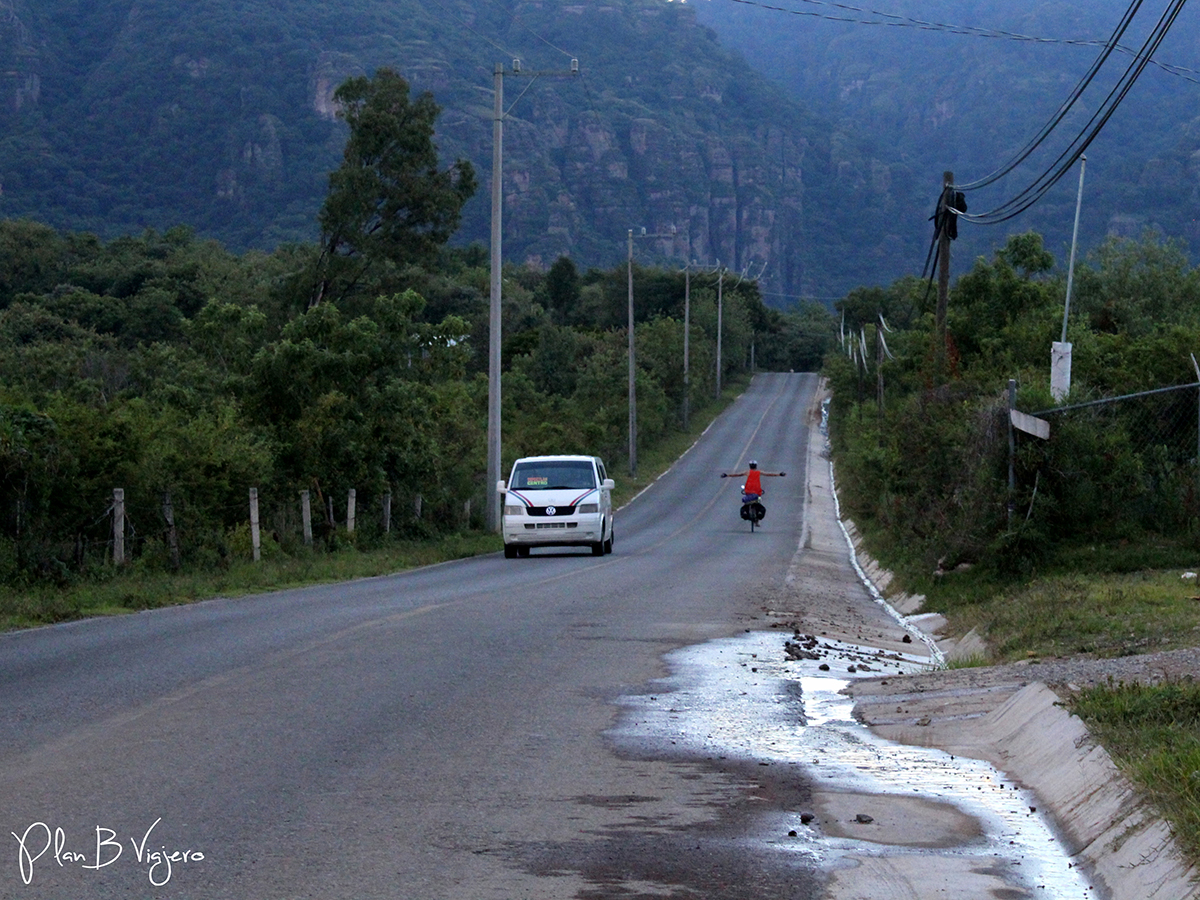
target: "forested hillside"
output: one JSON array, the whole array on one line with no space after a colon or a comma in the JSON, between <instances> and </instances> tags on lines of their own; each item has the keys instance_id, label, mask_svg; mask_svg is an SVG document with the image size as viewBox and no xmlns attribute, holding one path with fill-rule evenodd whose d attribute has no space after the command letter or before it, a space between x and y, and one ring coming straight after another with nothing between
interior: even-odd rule
<instances>
[{"instance_id":1,"label":"forested hillside","mask_svg":"<svg viewBox=\"0 0 1200 900\"><path fill-rule=\"evenodd\" d=\"M639 245L642 257L680 265L690 259L762 275L768 300L781 307L800 294L832 297L912 257L882 226L897 215L891 187L873 178L866 135L838 135L723 48L713 33L695 24L692 7L655 0L614 0L606 3L359 0L333 5L307 0L198 0L116 0L96 5L67 0L5 0L0 32L3 101L0 105L0 216L34 218L59 228L91 231L104 238L183 225L238 250L314 239L316 212L346 135L330 100L345 77L392 66L444 108L436 139L444 159L464 157L474 162L482 188L464 211L457 244L488 240L494 65L522 58L523 72L567 72L578 57L580 77L505 78L505 256L545 267L566 252L583 268L622 261L628 228L676 229L676 238Z\"/></svg>"},{"instance_id":2,"label":"forested hillside","mask_svg":"<svg viewBox=\"0 0 1200 900\"><path fill-rule=\"evenodd\" d=\"M943 170L951 170L961 184L991 175L1048 122L1095 61L1129 6L1126 1L1048 2L1041 0L982 0L965 5L954 0L893 0L857 8L810 2L760 3L755 0L698 0L697 15L756 68L831 123L835 134L861 134L890 152L879 154L887 174L900 188L917 184L919 193L897 198L907 217L925 219L933 210ZM1193 251L1200 251L1200 120L1195 109L1200 92L1200 64L1195 49L1200 33L1200 10L1185 8L1140 78L1089 149L1080 235L1083 248L1097 248L1108 234L1139 239L1146 228L1185 240ZM1167 5L1143 4L1116 52L1051 139L1015 175L968 195L972 213L993 209L1020 191L1059 154L1098 109ZM963 225L955 252L964 272L976 256L990 257L1008 235L1033 230L1045 235L1046 246L1065 261L1071 237L1078 177L1075 171L1026 213L998 226Z\"/></svg>"}]
</instances>

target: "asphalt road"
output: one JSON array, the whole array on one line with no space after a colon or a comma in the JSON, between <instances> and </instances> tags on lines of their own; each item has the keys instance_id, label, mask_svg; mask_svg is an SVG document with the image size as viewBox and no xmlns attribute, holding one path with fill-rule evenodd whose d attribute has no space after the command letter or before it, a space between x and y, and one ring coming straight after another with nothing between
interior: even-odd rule
<instances>
[{"instance_id":1,"label":"asphalt road","mask_svg":"<svg viewBox=\"0 0 1200 900\"><path fill-rule=\"evenodd\" d=\"M762 857L744 842L745 817L770 805L793 808L806 788L730 760L687 759L660 747L616 748L606 733L617 717L616 698L651 690L666 650L753 628L796 552L804 509L808 417L815 375L761 375L668 474L617 514L614 555L602 558L559 550L511 561L495 555L375 579L167 609L0 636L0 898L457 898L810 897L815 881L806 866ZM717 476L752 459L789 477L767 480L767 519L754 535L739 517L738 481Z\"/></svg>"}]
</instances>

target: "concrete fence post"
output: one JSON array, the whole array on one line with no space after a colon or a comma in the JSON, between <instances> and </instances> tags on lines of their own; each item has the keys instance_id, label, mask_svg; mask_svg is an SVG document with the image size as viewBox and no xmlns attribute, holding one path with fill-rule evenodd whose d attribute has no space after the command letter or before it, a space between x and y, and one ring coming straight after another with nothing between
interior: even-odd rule
<instances>
[{"instance_id":1,"label":"concrete fence post","mask_svg":"<svg viewBox=\"0 0 1200 900\"><path fill-rule=\"evenodd\" d=\"M306 546L311 546L313 542L313 538L311 516L311 503L310 492L306 490L299 491L301 503L302 525L303 539Z\"/></svg>"},{"instance_id":2,"label":"concrete fence post","mask_svg":"<svg viewBox=\"0 0 1200 900\"><path fill-rule=\"evenodd\" d=\"M260 561L261 552L260 539L258 495L258 488L250 488L249 493L250 515L250 522L252 549L252 557L255 562Z\"/></svg>"},{"instance_id":3,"label":"concrete fence post","mask_svg":"<svg viewBox=\"0 0 1200 900\"><path fill-rule=\"evenodd\" d=\"M355 529L356 509L356 489L350 488L348 492L347 513L347 533L353 533Z\"/></svg>"},{"instance_id":4,"label":"concrete fence post","mask_svg":"<svg viewBox=\"0 0 1200 900\"><path fill-rule=\"evenodd\" d=\"M124 533L125 529L125 493L123 488L113 488L113 560L115 565L120 566L124 564L125 559Z\"/></svg>"}]
</instances>

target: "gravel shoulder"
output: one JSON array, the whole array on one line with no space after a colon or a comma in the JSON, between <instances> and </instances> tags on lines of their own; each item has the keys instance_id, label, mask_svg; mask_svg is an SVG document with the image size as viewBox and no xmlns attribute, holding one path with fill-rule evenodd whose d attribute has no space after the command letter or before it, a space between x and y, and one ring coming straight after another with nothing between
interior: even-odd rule
<instances>
[{"instance_id":1,"label":"gravel shoulder","mask_svg":"<svg viewBox=\"0 0 1200 900\"><path fill-rule=\"evenodd\" d=\"M936 670L912 675L893 674L858 678L845 690L855 699L855 716L879 735L900 742L940 748L948 753L986 760L1040 797L1076 863L1085 867L1099 894L1117 900L1183 900L1200 897L1199 874L1177 852L1168 827L1141 799L1080 721L1063 709L1062 696L1076 688L1113 681L1152 682L1192 675L1200 670L1200 648L1110 659L1045 659L1008 665ZM894 653L925 655L934 666L942 655L970 655L971 647L942 637L940 616L922 616L912 598L882 599L889 576L854 547L854 526L840 521L826 436L813 426L808 463L808 490L803 537L783 592L772 598L766 614L773 625L823 640L832 639L880 648L880 660ZM821 392L808 414L819 423Z\"/></svg>"}]
</instances>

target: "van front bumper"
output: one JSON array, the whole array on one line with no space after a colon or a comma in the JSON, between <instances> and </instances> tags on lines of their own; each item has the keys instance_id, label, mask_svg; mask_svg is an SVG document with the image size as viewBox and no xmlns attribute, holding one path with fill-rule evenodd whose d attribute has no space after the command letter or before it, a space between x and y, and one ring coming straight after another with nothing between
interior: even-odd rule
<instances>
[{"instance_id":1,"label":"van front bumper","mask_svg":"<svg viewBox=\"0 0 1200 900\"><path fill-rule=\"evenodd\" d=\"M546 546L561 546L592 545L602 540L601 528L602 522L600 515L587 515L558 518L505 515L503 520L502 535L504 542L511 545Z\"/></svg>"}]
</instances>

